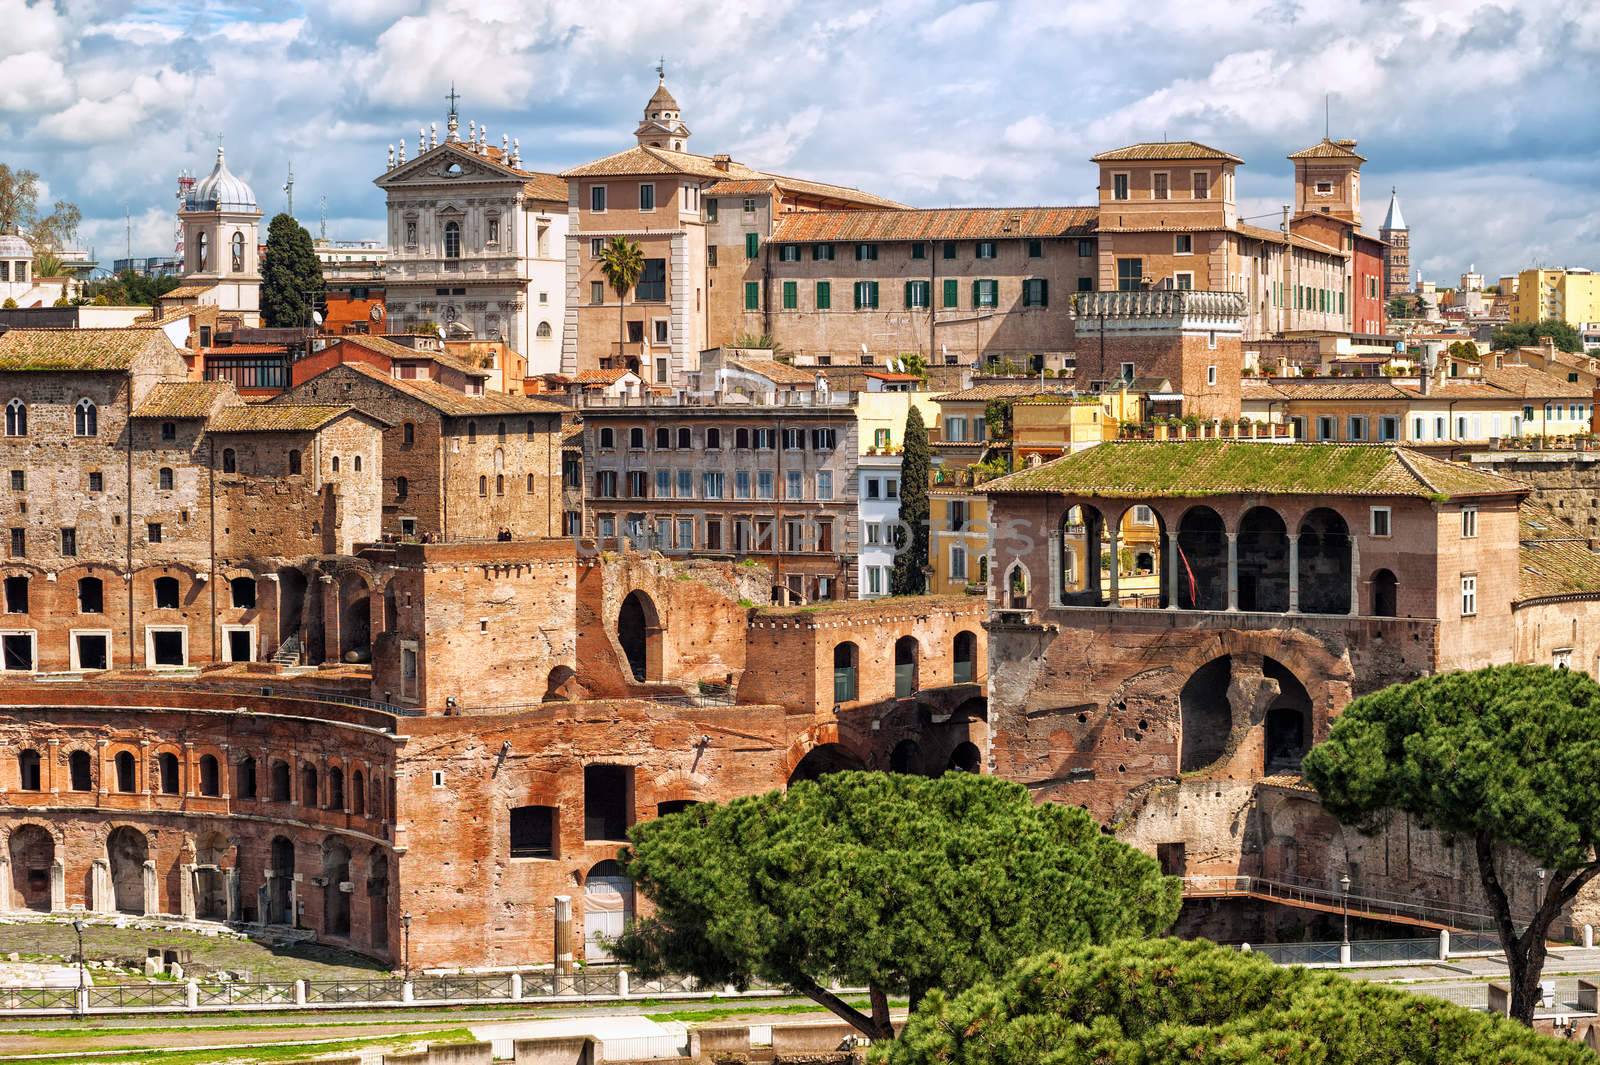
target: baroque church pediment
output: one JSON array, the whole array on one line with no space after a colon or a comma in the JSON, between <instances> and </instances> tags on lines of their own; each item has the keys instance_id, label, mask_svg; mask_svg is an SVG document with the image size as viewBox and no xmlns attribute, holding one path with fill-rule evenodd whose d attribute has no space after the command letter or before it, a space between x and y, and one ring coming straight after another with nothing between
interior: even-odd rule
<instances>
[{"instance_id":1,"label":"baroque church pediment","mask_svg":"<svg viewBox=\"0 0 1600 1065\"><path fill-rule=\"evenodd\" d=\"M441 144L422 155L386 173L375 182L379 187L387 189L408 186L434 187L459 183L478 185L489 183L521 185L521 179L475 159L471 153L448 144Z\"/></svg>"}]
</instances>

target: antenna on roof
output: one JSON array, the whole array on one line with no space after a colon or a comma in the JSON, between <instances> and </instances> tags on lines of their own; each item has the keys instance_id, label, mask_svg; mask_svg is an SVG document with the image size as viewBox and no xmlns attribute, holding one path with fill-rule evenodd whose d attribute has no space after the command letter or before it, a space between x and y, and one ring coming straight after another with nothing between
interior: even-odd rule
<instances>
[{"instance_id":1,"label":"antenna on roof","mask_svg":"<svg viewBox=\"0 0 1600 1065\"><path fill-rule=\"evenodd\" d=\"M1331 93L1325 93L1325 141L1331 136Z\"/></svg>"}]
</instances>

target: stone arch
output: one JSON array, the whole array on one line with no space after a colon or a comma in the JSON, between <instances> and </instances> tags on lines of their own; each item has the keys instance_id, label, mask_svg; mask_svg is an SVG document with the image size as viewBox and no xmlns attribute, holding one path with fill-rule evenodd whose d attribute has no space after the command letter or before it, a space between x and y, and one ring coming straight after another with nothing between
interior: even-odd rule
<instances>
[{"instance_id":1,"label":"stone arch","mask_svg":"<svg viewBox=\"0 0 1600 1065\"><path fill-rule=\"evenodd\" d=\"M339 575L339 657L342 662L363 663L371 660L371 583L368 575L359 569L348 568Z\"/></svg>"},{"instance_id":2,"label":"stone arch","mask_svg":"<svg viewBox=\"0 0 1600 1065\"><path fill-rule=\"evenodd\" d=\"M1060 576L1060 601L1066 605L1097 606L1104 602L1102 575L1107 562L1106 527L1104 517L1098 507L1078 502L1068 508L1062 516L1059 532L1060 548L1059 570Z\"/></svg>"},{"instance_id":3,"label":"stone arch","mask_svg":"<svg viewBox=\"0 0 1600 1065\"><path fill-rule=\"evenodd\" d=\"M831 773L845 771L858 771L866 768L861 759L847 747L837 742L818 744L807 752L794 767L786 781L790 785L803 781L811 781Z\"/></svg>"},{"instance_id":4,"label":"stone arch","mask_svg":"<svg viewBox=\"0 0 1600 1065\"><path fill-rule=\"evenodd\" d=\"M1112 515L1114 523L1107 527L1117 532L1117 548L1113 560L1118 578L1115 604L1139 607L1164 607L1167 602L1167 565L1168 542L1166 520L1161 511L1149 503L1124 504L1120 512ZM1107 588L1107 601L1114 600Z\"/></svg>"},{"instance_id":5,"label":"stone arch","mask_svg":"<svg viewBox=\"0 0 1600 1065\"><path fill-rule=\"evenodd\" d=\"M961 630L954 635L952 642L952 681L957 684L977 682L976 665L977 661L978 641L976 634L970 630Z\"/></svg>"},{"instance_id":6,"label":"stone arch","mask_svg":"<svg viewBox=\"0 0 1600 1065\"><path fill-rule=\"evenodd\" d=\"M1213 611L1226 610L1228 605L1228 549L1226 525L1216 510L1204 504L1197 504L1184 512L1178 524L1178 603L1180 608Z\"/></svg>"},{"instance_id":7,"label":"stone arch","mask_svg":"<svg viewBox=\"0 0 1600 1065\"><path fill-rule=\"evenodd\" d=\"M897 743L890 753L889 768L890 772L905 774L920 774L920 746L916 740L908 738Z\"/></svg>"},{"instance_id":8,"label":"stone arch","mask_svg":"<svg viewBox=\"0 0 1600 1065\"><path fill-rule=\"evenodd\" d=\"M115 909L121 913L146 914L145 868L150 854L149 840L143 832L130 826L122 825L114 828L109 832L105 844L110 871Z\"/></svg>"},{"instance_id":9,"label":"stone arch","mask_svg":"<svg viewBox=\"0 0 1600 1065\"><path fill-rule=\"evenodd\" d=\"M1398 617L1398 582L1396 574L1388 568L1380 568L1371 575L1371 599L1370 612L1373 616L1384 617Z\"/></svg>"},{"instance_id":10,"label":"stone arch","mask_svg":"<svg viewBox=\"0 0 1600 1065\"><path fill-rule=\"evenodd\" d=\"M1180 771L1187 773L1207 768L1221 759L1231 738L1233 718L1229 695L1232 678L1232 656L1225 655L1205 664L1191 674L1180 691Z\"/></svg>"},{"instance_id":11,"label":"stone arch","mask_svg":"<svg viewBox=\"0 0 1600 1065\"><path fill-rule=\"evenodd\" d=\"M1013 610L1030 610L1032 587L1031 575L1026 565L1019 560L1008 569L1004 585L1005 607Z\"/></svg>"},{"instance_id":12,"label":"stone arch","mask_svg":"<svg viewBox=\"0 0 1600 1065\"><path fill-rule=\"evenodd\" d=\"M921 686L920 669L920 643L914 635L907 635L897 638L894 647L895 692L896 698L909 698L914 696Z\"/></svg>"},{"instance_id":13,"label":"stone arch","mask_svg":"<svg viewBox=\"0 0 1600 1065\"><path fill-rule=\"evenodd\" d=\"M297 567L285 567L278 570L278 643L282 643L299 636L304 619L308 581L305 573Z\"/></svg>"},{"instance_id":14,"label":"stone arch","mask_svg":"<svg viewBox=\"0 0 1600 1065\"><path fill-rule=\"evenodd\" d=\"M268 924L291 925L297 924L293 888L296 860L294 843L287 837L280 835L273 838L270 847L270 863L267 879Z\"/></svg>"},{"instance_id":15,"label":"stone arch","mask_svg":"<svg viewBox=\"0 0 1600 1065\"><path fill-rule=\"evenodd\" d=\"M854 701L859 697L859 662L860 656L858 647L853 641L842 641L833 647L833 696L835 705Z\"/></svg>"},{"instance_id":16,"label":"stone arch","mask_svg":"<svg viewBox=\"0 0 1600 1065\"><path fill-rule=\"evenodd\" d=\"M552 668L547 677L547 686L542 701L546 702L559 701L571 701L569 690L577 675L575 670L570 666L563 663Z\"/></svg>"},{"instance_id":17,"label":"stone arch","mask_svg":"<svg viewBox=\"0 0 1600 1065\"><path fill-rule=\"evenodd\" d=\"M635 902L634 887L616 860L606 859L590 868L584 878L584 932L585 960L597 962L611 960L609 941L615 939L633 920Z\"/></svg>"},{"instance_id":18,"label":"stone arch","mask_svg":"<svg viewBox=\"0 0 1600 1065\"><path fill-rule=\"evenodd\" d=\"M1298 574L1299 608L1302 613L1343 615L1351 612L1352 541L1347 523L1343 516L1331 508L1321 507L1312 510L1301 519L1298 544L1299 570Z\"/></svg>"},{"instance_id":19,"label":"stone arch","mask_svg":"<svg viewBox=\"0 0 1600 1065\"><path fill-rule=\"evenodd\" d=\"M952 752L946 766L946 771L955 771L973 773L981 772L982 758L981 752L975 743L968 740L958 743Z\"/></svg>"},{"instance_id":20,"label":"stone arch","mask_svg":"<svg viewBox=\"0 0 1600 1065\"><path fill-rule=\"evenodd\" d=\"M1249 509L1241 518L1237 538L1238 608L1242 611L1269 612L1287 612L1289 605L1289 544L1287 526L1281 515L1270 507L1260 506Z\"/></svg>"},{"instance_id":21,"label":"stone arch","mask_svg":"<svg viewBox=\"0 0 1600 1065\"><path fill-rule=\"evenodd\" d=\"M635 589L624 598L618 613L617 638L635 681L660 680L663 674L662 651L662 626L654 601L643 590Z\"/></svg>"},{"instance_id":22,"label":"stone arch","mask_svg":"<svg viewBox=\"0 0 1600 1065\"><path fill-rule=\"evenodd\" d=\"M334 937L349 938L351 925L350 894L343 889L343 885L350 882L351 851L347 844L335 837L328 837L322 844L323 910L323 934Z\"/></svg>"},{"instance_id":23,"label":"stone arch","mask_svg":"<svg viewBox=\"0 0 1600 1065\"><path fill-rule=\"evenodd\" d=\"M57 840L47 828L34 823L22 823L11 830L7 842L7 852L10 863L14 895L17 905L24 909L48 913L52 908L53 893L52 880L57 859Z\"/></svg>"},{"instance_id":24,"label":"stone arch","mask_svg":"<svg viewBox=\"0 0 1600 1065\"><path fill-rule=\"evenodd\" d=\"M1279 772L1298 772L1303 758L1309 747L1313 729L1313 708L1310 696L1304 685L1289 669L1273 658L1263 657L1263 675L1278 682L1278 693L1267 708L1264 724L1264 770L1267 775Z\"/></svg>"},{"instance_id":25,"label":"stone arch","mask_svg":"<svg viewBox=\"0 0 1600 1065\"><path fill-rule=\"evenodd\" d=\"M194 843L194 888L196 917L207 920L224 921L229 918L228 873L234 863L232 854L233 844L223 833L213 831L200 836Z\"/></svg>"}]
</instances>

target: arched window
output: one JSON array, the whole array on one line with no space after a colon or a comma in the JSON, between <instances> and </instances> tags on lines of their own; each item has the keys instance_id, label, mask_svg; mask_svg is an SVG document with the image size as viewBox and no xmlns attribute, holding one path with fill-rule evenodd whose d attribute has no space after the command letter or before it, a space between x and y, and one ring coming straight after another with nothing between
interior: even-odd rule
<instances>
[{"instance_id":1,"label":"arched window","mask_svg":"<svg viewBox=\"0 0 1600 1065\"><path fill-rule=\"evenodd\" d=\"M161 490L172 490L174 487L174 472L172 468L168 467L163 467L158 470L158 488Z\"/></svg>"},{"instance_id":2,"label":"arched window","mask_svg":"<svg viewBox=\"0 0 1600 1065\"><path fill-rule=\"evenodd\" d=\"M720 429L713 427L708 427L705 431L705 446L707 450L715 450L720 449Z\"/></svg>"},{"instance_id":3,"label":"arched window","mask_svg":"<svg viewBox=\"0 0 1600 1065\"><path fill-rule=\"evenodd\" d=\"M460 258L460 224L455 221L448 221L444 227L444 253L446 258Z\"/></svg>"},{"instance_id":4,"label":"arched window","mask_svg":"<svg viewBox=\"0 0 1600 1065\"><path fill-rule=\"evenodd\" d=\"M615 438L613 429L606 427L599 430L599 447L603 449L611 449L615 447Z\"/></svg>"},{"instance_id":5,"label":"arched window","mask_svg":"<svg viewBox=\"0 0 1600 1065\"><path fill-rule=\"evenodd\" d=\"M103 583L101 579L94 577L83 577L78 580L78 605L80 613L102 613L104 609L104 600Z\"/></svg>"},{"instance_id":6,"label":"arched window","mask_svg":"<svg viewBox=\"0 0 1600 1065\"><path fill-rule=\"evenodd\" d=\"M547 322L540 322L536 328L536 337L540 339L547 339L552 337L552 330L551 325Z\"/></svg>"},{"instance_id":7,"label":"arched window","mask_svg":"<svg viewBox=\"0 0 1600 1065\"><path fill-rule=\"evenodd\" d=\"M526 479L526 491L531 495L535 490L535 479L533 473L528 473Z\"/></svg>"},{"instance_id":8,"label":"arched window","mask_svg":"<svg viewBox=\"0 0 1600 1065\"><path fill-rule=\"evenodd\" d=\"M415 441L415 423L407 422L402 426L403 434L403 444L408 447L414 445Z\"/></svg>"},{"instance_id":9,"label":"arched window","mask_svg":"<svg viewBox=\"0 0 1600 1065\"><path fill-rule=\"evenodd\" d=\"M734 447L737 449L748 449L750 445L749 440L749 430L745 428L736 428L734 436Z\"/></svg>"},{"instance_id":10,"label":"arched window","mask_svg":"<svg viewBox=\"0 0 1600 1065\"><path fill-rule=\"evenodd\" d=\"M330 769L328 776L328 789L327 808L332 810L343 811L345 804L343 770L336 766Z\"/></svg>"},{"instance_id":11,"label":"arched window","mask_svg":"<svg viewBox=\"0 0 1600 1065\"><path fill-rule=\"evenodd\" d=\"M505 420L500 420L497 424L497 439L504 441L507 436L507 430Z\"/></svg>"},{"instance_id":12,"label":"arched window","mask_svg":"<svg viewBox=\"0 0 1600 1065\"><path fill-rule=\"evenodd\" d=\"M302 788L301 805L314 808L318 805L319 790L318 785L318 772L315 766L310 764L305 764L302 768Z\"/></svg>"},{"instance_id":13,"label":"arched window","mask_svg":"<svg viewBox=\"0 0 1600 1065\"><path fill-rule=\"evenodd\" d=\"M245 245L245 239L242 233L236 232L231 241L232 246L231 267L233 272L239 273L244 271Z\"/></svg>"},{"instance_id":14,"label":"arched window","mask_svg":"<svg viewBox=\"0 0 1600 1065\"><path fill-rule=\"evenodd\" d=\"M24 749L18 753L19 789L26 791L42 791L41 766L41 758L38 752L30 749Z\"/></svg>"},{"instance_id":15,"label":"arched window","mask_svg":"<svg viewBox=\"0 0 1600 1065\"><path fill-rule=\"evenodd\" d=\"M897 639L895 646L895 692L897 698L910 698L920 687L919 667L920 647L916 637L907 635Z\"/></svg>"},{"instance_id":16,"label":"arched window","mask_svg":"<svg viewBox=\"0 0 1600 1065\"><path fill-rule=\"evenodd\" d=\"M273 802L290 802L291 782L289 765L285 761L277 760L271 764L270 795Z\"/></svg>"},{"instance_id":17,"label":"arched window","mask_svg":"<svg viewBox=\"0 0 1600 1065\"><path fill-rule=\"evenodd\" d=\"M179 605L179 596L180 590L179 581L173 577L159 577L154 580L153 587L156 607L162 609L177 609Z\"/></svg>"},{"instance_id":18,"label":"arched window","mask_svg":"<svg viewBox=\"0 0 1600 1065\"><path fill-rule=\"evenodd\" d=\"M92 763L90 754L86 751L72 751L69 757L69 766L70 786L72 791L87 792L93 790Z\"/></svg>"},{"instance_id":19,"label":"arched window","mask_svg":"<svg viewBox=\"0 0 1600 1065\"><path fill-rule=\"evenodd\" d=\"M680 449L688 449L692 448L692 430L687 427L680 427L677 431L677 447Z\"/></svg>"},{"instance_id":20,"label":"arched window","mask_svg":"<svg viewBox=\"0 0 1600 1065\"><path fill-rule=\"evenodd\" d=\"M394 488L396 501L403 500L407 498L409 490L409 483L407 478L403 476L395 477Z\"/></svg>"},{"instance_id":21,"label":"arched window","mask_svg":"<svg viewBox=\"0 0 1600 1065\"><path fill-rule=\"evenodd\" d=\"M137 786L135 757L131 752L121 751L114 756L114 764L116 779L116 787L118 792L129 793L136 791Z\"/></svg>"},{"instance_id":22,"label":"arched window","mask_svg":"<svg viewBox=\"0 0 1600 1065\"><path fill-rule=\"evenodd\" d=\"M496 475L496 496L504 496L505 492L505 479L503 475Z\"/></svg>"},{"instance_id":23,"label":"arched window","mask_svg":"<svg viewBox=\"0 0 1600 1065\"><path fill-rule=\"evenodd\" d=\"M158 755L157 760L160 792L164 794L175 795L179 793L179 764L176 755L170 752L163 752Z\"/></svg>"},{"instance_id":24,"label":"arched window","mask_svg":"<svg viewBox=\"0 0 1600 1065\"><path fill-rule=\"evenodd\" d=\"M247 756L238 763L237 770L237 785L235 789L235 797L243 799L255 799L257 795L257 764L252 756Z\"/></svg>"},{"instance_id":25,"label":"arched window","mask_svg":"<svg viewBox=\"0 0 1600 1065\"><path fill-rule=\"evenodd\" d=\"M975 634L969 631L962 631L955 636L953 647L953 679L955 683L971 683L974 678L977 642Z\"/></svg>"},{"instance_id":26,"label":"arched window","mask_svg":"<svg viewBox=\"0 0 1600 1065\"><path fill-rule=\"evenodd\" d=\"M536 423L533 419L529 419L526 423L525 430L526 439L530 440L535 440L537 435L537 428Z\"/></svg>"},{"instance_id":27,"label":"arched window","mask_svg":"<svg viewBox=\"0 0 1600 1065\"><path fill-rule=\"evenodd\" d=\"M235 450L231 448L225 448L222 453L222 468L224 473L233 473L237 472L237 458Z\"/></svg>"},{"instance_id":28,"label":"arched window","mask_svg":"<svg viewBox=\"0 0 1600 1065\"><path fill-rule=\"evenodd\" d=\"M220 796L219 764L217 758L210 754L204 754L199 760L199 786L201 795L211 797Z\"/></svg>"},{"instance_id":29,"label":"arched window","mask_svg":"<svg viewBox=\"0 0 1600 1065\"><path fill-rule=\"evenodd\" d=\"M467 436L468 442L475 442L477 438L477 428L475 420L469 420L467 424Z\"/></svg>"},{"instance_id":30,"label":"arched window","mask_svg":"<svg viewBox=\"0 0 1600 1065\"><path fill-rule=\"evenodd\" d=\"M645 446L645 433L643 428L637 427L630 429L629 438L629 447L633 449L638 449L642 450Z\"/></svg>"},{"instance_id":31,"label":"arched window","mask_svg":"<svg viewBox=\"0 0 1600 1065\"><path fill-rule=\"evenodd\" d=\"M353 459L353 468L354 472L362 472L362 456L356 455Z\"/></svg>"},{"instance_id":32,"label":"arched window","mask_svg":"<svg viewBox=\"0 0 1600 1065\"><path fill-rule=\"evenodd\" d=\"M487 497L487 475L480 475L479 482L479 493L480 497Z\"/></svg>"},{"instance_id":33,"label":"arched window","mask_svg":"<svg viewBox=\"0 0 1600 1065\"><path fill-rule=\"evenodd\" d=\"M19 437L27 435L27 406L18 398L14 398L6 405L5 426L5 435L9 437Z\"/></svg>"},{"instance_id":34,"label":"arched window","mask_svg":"<svg viewBox=\"0 0 1600 1065\"><path fill-rule=\"evenodd\" d=\"M858 688L857 679L858 649L853 642L843 642L834 647L834 702L839 703L854 701L857 697Z\"/></svg>"},{"instance_id":35,"label":"arched window","mask_svg":"<svg viewBox=\"0 0 1600 1065\"><path fill-rule=\"evenodd\" d=\"M98 410L96 404L88 398L80 398L75 407L75 435L79 437L92 437L98 434Z\"/></svg>"},{"instance_id":36,"label":"arched window","mask_svg":"<svg viewBox=\"0 0 1600 1065\"><path fill-rule=\"evenodd\" d=\"M297 449L291 449L288 453L288 474L295 475L301 474L302 468L301 452Z\"/></svg>"},{"instance_id":37,"label":"arched window","mask_svg":"<svg viewBox=\"0 0 1600 1065\"><path fill-rule=\"evenodd\" d=\"M337 474L340 470L340 456L334 455L331 459L331 471Z\"/></svg>"},{"instance_id":38,"label":"arched window","mask_svg":"<svg viewBox=\"0 0 1600 1065\"><path fill-rule=\"evenodd\" d=\"M196 262L198 271L204 271L208 266L208 257L209 247L208 234L202 231L197 234L196 241Z\"/></svg>"},{"instance_id":39,"label":"arched window","mask_svg":"<svg viewBox=\"0 0 1600 1065\"><path fill-rule=\"evenodd\" d=\"M1026 569L1019 562L1010 569L1007 581L1008 608L1013 609L1028 609L1029 601L1029 576Z\"/></svg>"},{"instance_id":40,"label":"arched window","mask_svg":"<svg viewBox=\"0 0 1600 1065\"><path fill-rule=\"evenodd\" d=\"M354 770L351 777L351 795L352 813L358 816L365 816L366 807L365 781L361 770Z\"/></svg>"}]
</instances>

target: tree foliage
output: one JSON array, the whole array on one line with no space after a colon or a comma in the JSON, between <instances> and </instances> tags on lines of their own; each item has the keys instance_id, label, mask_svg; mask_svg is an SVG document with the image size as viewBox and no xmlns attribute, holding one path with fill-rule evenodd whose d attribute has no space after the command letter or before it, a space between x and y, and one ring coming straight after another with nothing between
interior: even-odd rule
<instances>
[{"instance_id":1,"label":"tree foliage","mask_svg":"<svg viewBox=\"0 0 1600 1065\"><path fill-rule=\"evenodd\" d=\"M1324 972L1284 967L1203 941L1164 939L1084 948L1072 954L1049 953L1023 961L1002 979L976 986L956 996L933 992L909 1021L898 1042L873 1052L877 1065L1013 1065L1019 1063L1134 1065L1237 1065L1260 1062L1291 1065L1571 1065L1594 1060L1585 1048L1535 1034L1523 1027L1439 1000Z\"/></svg>"},{"instance_id":2,"label":"tree foliage","mask_svg":"<svg viewBox=\"0 0 1600 1065\"><path fill-rule=\"evenodd\" d=\"M83 288L82 295L86 302L95 305L131 306L152 304L156 298L178 287L182 282L177 276L167 275L154 277L137 274L130 270L118 275L89 282Z\"/></svg>"},{"instance_id":3,"label":"tree foliage","mask_svg":"<svg viewBox=\"0 0 1600 1065\"><path fill-rule=\"evenodd\" d=\"M1558 350L1571 353L1579 353L1583 351L1582 337L1575 328L1564 321L1549 319L1536 323L1513 323L1496 327L1491 334L1491 347L1495 350L1510 350L1520 347L1537 347L1545 336L1553 339Z\"/></svg>"},{"instance_id":4,"label":"tree foliage","mask_svg":"<svg viewBox=\"0 0 1600 1065\"><path fill-rule=\"evenodd\" d=\"M1087 813L1077 808L1034 803L1024 786L994 778L953 772L937 779L886 773L840 772L778 792L706 805L635 826L624 867L656 910L626 931L614 952L649 975L666 971L692 974L707 983L745 986L757 979L786 985L814 999L873 1038L889 1038L887 995L905 992L915 1003L935 987L957 991L1005 971L1016 958L1043 948L1070 949L1123 936L1159 933L1171 925L1179 905L1178 882L1162 876L1154 860L1105 835ZM870 988L870 1017L825 990L832 980Z\"/></svg>"},{"instance_id":5,"label":"tree foliage","mask_svg":"<svg viewBox=\"0 0 1600 1065\"><path fill-rule=\"evenodd\" d=\"M325 293L325 283L320 262L316 256L311 236L292 216L282 212L273 218L269 226L264 260L262 264L261 311L264 324L269 327L311 327L311 314ZM226 254L228 249L217 249Z\"/></svg>"},{"instance_id":6,"label":"tree foliage","mask_svg":"<svg viewBox=\"0 0 1600 1065\"><path fill-rule=\"evenodd\" d=\"M14 169L5 163L0 163L0 232L31 230L35 218L37 202L39 176L36 172L25 169Z\"/></svg>"},{"instance_id":7,"label":"tree foliage","mask_svg":"<svg viewBox=\"0 0 1600 1065\"><path fill-rule=\"evenodd\" d=\"M628 293L634 289L644 269L644 258L640 244L621 236L613 236L601 248L600 267L607 284L617 296L619 309L619 344L625 344L627 340L624 305Z\"/></svg>"},{"instance_id":8,"label":"tree foliage","mask_svg":"<svg viewBox=\"0 0 1600 1065\"><path fill-rule=\"evenodd\" d=\"M897 550L890 580L890 592L895 595L917 595L925 592L929 557L929 486L930 446L920 410L914 402L909 407L903 440L900 485L899 519L901 523L896 539Z\"/></svg>"},{"instance_id":9,"label":"tree foliage","mask_svg":"<svg viewBox=\"0 0 1600 1065\"><path fill-rule=\"evenodd\" d=\"M1600 687L1585 674L1539 666L1515 665L1444 674L1390 687L1353 701L1334 723L1327 740L1307 754L1303 771L1334 817L1363 831L1376 831L1396 809L1412 815L1439 831L1472 840L1481 883L1506 950L1513 990L1512 1015L1530 1022L1545 955L1545 936L1556 915L1600 869ZM1504 868L1518 850L1547 869L1544 896L1519 935L1510 908Z\"/></svg>"}]
</instances>

